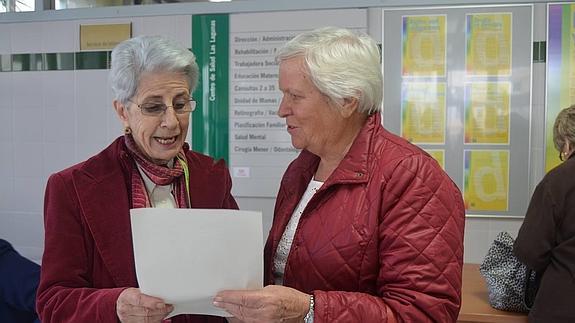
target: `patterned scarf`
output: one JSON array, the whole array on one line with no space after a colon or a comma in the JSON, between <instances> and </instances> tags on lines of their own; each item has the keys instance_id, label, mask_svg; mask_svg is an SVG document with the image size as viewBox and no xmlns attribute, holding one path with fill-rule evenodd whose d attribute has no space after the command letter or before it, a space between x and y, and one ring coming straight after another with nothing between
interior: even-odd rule
<instances>
[{"instance_id":1,"label":"patterned scarf","mask_svg":"<svg viewBox=\"0 0 575 323\"><path fill-rule=\"evenodd\" d=\"M178 208L185 208L189 207L188 202L188 193L186 187L186 180L184 174L184 167L187 167L185 152L189 149L186 142L178 154L178 158L174 158L174 167L172 168L155 164L148 160L138 148L131 134L124 135L125 143L131 156L145 173L152 181L155 185L164 185L173 184L175 198ZM132 200L132 208L138 208L151 207L151 203L142 178L137 166L134 164L131 178Z\"/></svg>"}]
</instances>

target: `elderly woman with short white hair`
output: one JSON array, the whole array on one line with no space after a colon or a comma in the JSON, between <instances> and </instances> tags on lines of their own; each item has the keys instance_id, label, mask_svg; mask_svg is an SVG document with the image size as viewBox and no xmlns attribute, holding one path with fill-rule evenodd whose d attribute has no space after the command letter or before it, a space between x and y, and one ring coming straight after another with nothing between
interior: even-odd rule
<instances>
[{"instance_id":1,"label":"elderly woman with short white hair","mask_svg":"<svg viewBox=\"0 0 575 323\"><path fill-rule=\"evenodd\" d=\"M129 210L133 208L154 207L177 208L238 208L231 194L231 178L223 161L215 162L212 158L190 150L185 141L191 114L197 104L191 95L197 84L199 70L193 54L186 48L165 38L154 36L140 36L125 41L116 46L112 52L110 79L115 97L113 104L116 112L123 125L125 134L92 158L52 175L47 184L45 199L45 248L43 257L41 279L37 296L37 308L42 322L160 322L173 310L173 306L152 295L145 295L139 291L135 269ZM180 315L172 318L171 322L223 322L224 318L203 316Z\"/></svg>"},{"instance_id":2,"label":"elderly woman with short white hair","mask_svg":"<svg viewBox=\"0 0 575 323\"><path fill-rule=\"evenodd\" d=\"M284 94L277 114L285 119L293 146L303 151L285 171L277 197L274 218L265 249L265 288L253 291L222 291L214 299L214 304L226 310L235 317L230 321L266 322L455 322L459 313L463 251L464 209L461 193L435 160L422 150L385 130L381 125L382 81L379 48L370 37L339 28L328 27L300 34L279 50L279 88Z\"/></svg>"}]
</instances>

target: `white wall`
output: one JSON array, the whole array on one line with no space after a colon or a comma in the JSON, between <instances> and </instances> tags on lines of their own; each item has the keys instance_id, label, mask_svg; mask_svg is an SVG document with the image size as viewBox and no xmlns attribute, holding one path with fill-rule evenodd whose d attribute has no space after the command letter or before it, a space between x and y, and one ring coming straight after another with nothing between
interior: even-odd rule
<instances>
[{"instance_id":1,"label":"white wall","mask_svg":"<svg viewBox=\"0 0 575 323\"><path fill-rule=\"evenodd\" d=\"M20 252L36 261L40 261L43 248L43 227L42 220L43 194L46 181L50 174L83 160L101 150L122 132L111 105L112 100L105 70L83 70L77 71L16 72L0 72L0 179L0 237L11 241ZM187 14L122 18L92 19L25 22L0 22L0 55L18 53L74 52L79 50L79 23L133 22L133 35L148 34L162 34L175 38L186 46L191 47L191 16ZM515 236L523 219L468 218L466 222L465 241L465 262L479 263L486 253L490 243L499 231L508 231ZM534 64L533 79L533 121L541 124L532 126L532 143L532 175L531 191L543 172L543 134L545 79L545 63ZM264 198L241 198L237 200L242 209L262 210L264 214L264 235L268 232L273 214L274 199ZM546 6L538 3L535 8L534 25L534 40L546 40ZM373 37L380 40L381 16L376 9L370 10L368 25Z\"/></svg>"},{"instance_id":2,"label":"white wall","mask_svg":"<svg viewBox=\"0 0 575 323\"><path fill-rule=\"evenodd\" d=\"M107 146L113 139L122 134L122 127L112 108L112 98L107 79L108 70L77 70L70 71L0 72L0 119L2 123L0 134L0 236L9 241L24 255L36 261L40 261L43 248L43 197L46 181L50 174L86 159ZM187 47L191 47L191 19L189 15L173 16L90 20L76 21L36 22L0 24L0 54L72 52L79 51L79 24L132 22L133 34L163 34L174 38Z\"/></svg>"}]
</instances>

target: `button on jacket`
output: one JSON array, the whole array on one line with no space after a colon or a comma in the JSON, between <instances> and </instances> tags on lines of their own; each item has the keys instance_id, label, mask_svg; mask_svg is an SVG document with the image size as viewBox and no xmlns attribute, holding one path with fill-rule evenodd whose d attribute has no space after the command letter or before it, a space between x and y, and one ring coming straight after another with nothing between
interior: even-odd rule
<instances>
[{"instance_id":1,"label":"button on jacket","mask_svg":"<svg viewBox=\"0 0 575 323\"><path fill-rule=\"evenodd\" d=\"M398 321L411 322L455 322L460 308L464 223L464 207L460 191L434 160L422 150L385 130L380 123L380 113L369 117L345 157L320 189L309 202L301 217L288 258L284 278L284 285L315 295L314 322L386 322L389 311L393 312ZM274 219L265 248L266 284L273 284L272 269L275 251L286 225L319 164L319 158L304 150L290 165L283 177L277 199Z\"/></svg>"}]
</instances>

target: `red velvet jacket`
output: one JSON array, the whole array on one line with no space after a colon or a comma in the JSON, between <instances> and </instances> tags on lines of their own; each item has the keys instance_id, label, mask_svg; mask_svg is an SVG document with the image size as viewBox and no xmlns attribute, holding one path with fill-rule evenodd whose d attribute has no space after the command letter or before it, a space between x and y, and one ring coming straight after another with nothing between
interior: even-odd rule
<instances>
[{"instance_id":1,"label":"red velvet jacket","mask_svg":"<svg viewBox=\"0 0 575 323\"><path fill-rule=\"evenodd\" d=\"M45 246L41 270L41 279L37 294L37 309L42 322L117 322L116 301L119 295L125 288L138 286L135 270L129 212L130 205L129 186L134 161L128 155L122 136L102 152L86 161L52 175L48 181L45 197L44 215L45 227ZM228 208L237 209L237 204L231 194L231 178L223 162L214 162L211 158L189 150L186 155L190 172L190 196L192 208ZM226 322L220 317L180 315L172 318L172 322Z\"/></svg>"},{"instance_id":2,"label":"red velvet jacket","mask_svg":"<svg viewBox=\"0 0 575 323\"><path fill-rule=\"evenodd\" d=\"M340 164L309 202L302 215L292 245L285 270L284 285L315 295L314 322L387 322L388 310L392 311L399 322L456 322L460 304L464 225L464 207L460 191L434 160L422 150L385 130L380 123L380 114L370 117ZM282 180L276 203L274 220L265 248L266 284L273 284L272 270L274 254L282 234L293 212L318 166L319 158L304 150L289 166Z\"/></svg>"}]
</instances>

